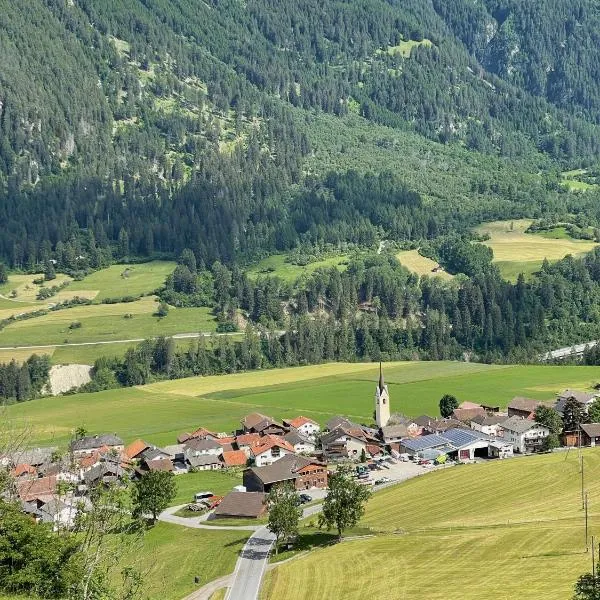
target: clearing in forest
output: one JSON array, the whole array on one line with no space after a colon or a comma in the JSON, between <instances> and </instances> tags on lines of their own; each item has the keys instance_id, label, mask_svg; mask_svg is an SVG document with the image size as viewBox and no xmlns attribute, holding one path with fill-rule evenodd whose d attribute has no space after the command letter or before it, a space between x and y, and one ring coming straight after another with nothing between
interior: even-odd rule
<instances>
[{"instance_id":1,"label":"clearing in forest","mask_svg":"<svg viewBox=\"0 0 600 600\"><path fill-rule=\"evenodd\" d=\"M578 240L568 237L550 238L540 233L524 233L531 224L531 220L524 219L509 221L498 221L484 224L474 229L479 234L487 233L491 238L483 243L490 247L494 254L494 261L498 266L503 277L515 282L520 272L530 275L539 269L544 259L551 261L557 261L570 254L576 256L584 254L594 249L599 244L586 240Z\"/></svg>"},{"instance_id":2,"label":"clearing in forest","mask_svg":"<svg viewBox=\"0 0 600 600\"><path fill-rule=\"evenodd\" d=\"M398 261L406 268L420 276L434 276L439 277L444 280L451 280L454 276L443 270L435 270L440 268L440 265L435 261L420 254L418 250L412 250L408 251L402 251L396 254Z\"/></svg>"}]
</instances>

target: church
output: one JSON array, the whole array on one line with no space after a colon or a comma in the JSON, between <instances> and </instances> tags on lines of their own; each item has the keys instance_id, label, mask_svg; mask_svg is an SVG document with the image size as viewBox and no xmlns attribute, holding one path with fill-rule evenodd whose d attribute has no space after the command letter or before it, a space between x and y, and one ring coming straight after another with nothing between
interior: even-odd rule
<instances>
[{"instance_id":1,"label":"church","mask_svg":"<svg viewBox=\"0 0 600 600\"><path fill-rule=\"evenodd\" d=\"M380 363L380 373L375 395L375 419L378 428L386 427L390 419L390 405L388 387L385 383L384 380L381 361Z\"/></svg>"}]
</instances>

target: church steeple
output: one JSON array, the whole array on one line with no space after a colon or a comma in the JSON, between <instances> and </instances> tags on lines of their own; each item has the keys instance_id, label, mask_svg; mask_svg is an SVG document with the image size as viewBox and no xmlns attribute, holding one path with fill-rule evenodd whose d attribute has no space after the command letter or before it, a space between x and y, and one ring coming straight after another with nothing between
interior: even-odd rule
<instances>
[{"instance_id":1,"label":"church steeple","mask_svg":"<svg viewBox=\"0 0 600 600\"><path fill-rule=\"evenodd\" d=\"M379 380L376 388L375 399L375 409L376 423L379 428L385 427L390 419L390 411L388 387L385 385L382 368L382 364L380 361L380 367Z\"/></svg>"}]
</instances>

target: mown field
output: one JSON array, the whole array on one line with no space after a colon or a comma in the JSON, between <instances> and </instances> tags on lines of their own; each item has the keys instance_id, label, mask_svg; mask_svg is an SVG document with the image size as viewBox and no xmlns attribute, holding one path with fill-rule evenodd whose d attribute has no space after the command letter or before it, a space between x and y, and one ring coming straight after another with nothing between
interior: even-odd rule
<instances>
[{"instance_id":1,"label":"mown field","mask_svg":"<svg viewBox=\"0 0 600 600\"><path fill-rule=\"evenodd\" d=\"M494 261L498 266L502 275L508 280L515 281L519 273L530 275L539 269L544 259L551 261L556 261L569 254L576 255L584 254L592 250L598 245L594 242L583 240L577 240L564 236L557 239L552 239L542 235L524 233L532 221L526 219L520 220L491 222L478 227L474 230L479 233L486 233L490 235L490 239L484 243L494 251Z\"/></svg>"},{"instance_id":2,"label":"mown field","mask_svg":"<svg viewBox=\"0 0 600 600\"><path fill-rule=\"evenodd\" d=\"M319 599L323 598L357 600L367 597L383 597L401 600L422 597L432 600L478 600L482 598L563 600L572 596L573 585L580 574L591 569L590 554L585 552L584 523L580 492L580 477L577 452L572 451L473 465L464 465L428 474L375 494L369 502L361 524L372 529L375 536L316 550L267 574L261 598L266 599L284 597L289 600ZM600 535L600 449L583 451L590 510L590 534ZM311 573L311 585L302 585L307 573Z\"/></svg>"},{"instance_id":3,"label":"mown field","mask_svg":"<svg viewBox=\"0 0 600 600\"><path fill-rule=\"evenodd\" d=\"M233 375L191 378L155 383L147 386L36 400L7 407L7 414L16 425L28 425L31 444L66 443L75 428L83 424L91 432L115 431L127 441L140 437L158 445L175 443L177 434L202 425L212 430L228 432L236 428L244 415L257 410L280 419L304 414L324 424L333 414L343 414L362 422L372 422L373 395L379 367L368 363L333 363L323 365L254 372ZM600 368L573 366L508 366L445 362L386 363L383 370L390 389L392 411L414 416L422 414L438 415L438 401L444 393L455 394L460 401L484 402L504 406L517 394L542 399L551 399L564 388L590 389L600 378Z\"/></svg>"},{"instance_id":4,"label":"mown field","mask_svg":"<svg viewBox=\"0 0 600 600\"><path fill-rule=\"evenodd\" d=\"M399 262L405 267L411 271L421 276L438 277L444 280L450 280L454 277L445 271L433 272L433 269L439 266L437 262L421 255L418 250L400 251L396 256Z\"/></svg>"}]
</instances>

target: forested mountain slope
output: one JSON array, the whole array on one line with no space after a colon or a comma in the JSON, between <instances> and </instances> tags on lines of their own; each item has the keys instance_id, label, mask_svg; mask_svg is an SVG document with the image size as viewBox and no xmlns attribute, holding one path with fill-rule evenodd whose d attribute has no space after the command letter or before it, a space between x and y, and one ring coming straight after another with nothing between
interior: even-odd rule
<instances>
[{"instance_id":1,"label":"forested mountain slope","mask_svg":"<svg viewBox=\"0 0 600 600\"><path fill-rule=\"evenodd\" d=\"M399 240L428 238L491 218L582 213L595 226L594 192L577 203L557 185L560 168L595 165L600 154L600 129L597 122L595 70L599 51L594 43L596 16L592 1L549 0L531 5L524 0L498 1L347 0L282 2L275 0L23 0L17 3L1 0L0 54L3 64L0 75L0 256L13 266L32 268L58 251L71 257L84 256L92 267L121 256L177 253L189 246L205 262L246 260L260 253L291 248L301 241L370 243L387 235ZM358 201L347 203L323 166L335 172L393 170L392 197L367 188ZM405 155L416 146L433 176Z\"/></svg>"}]
</instances>

